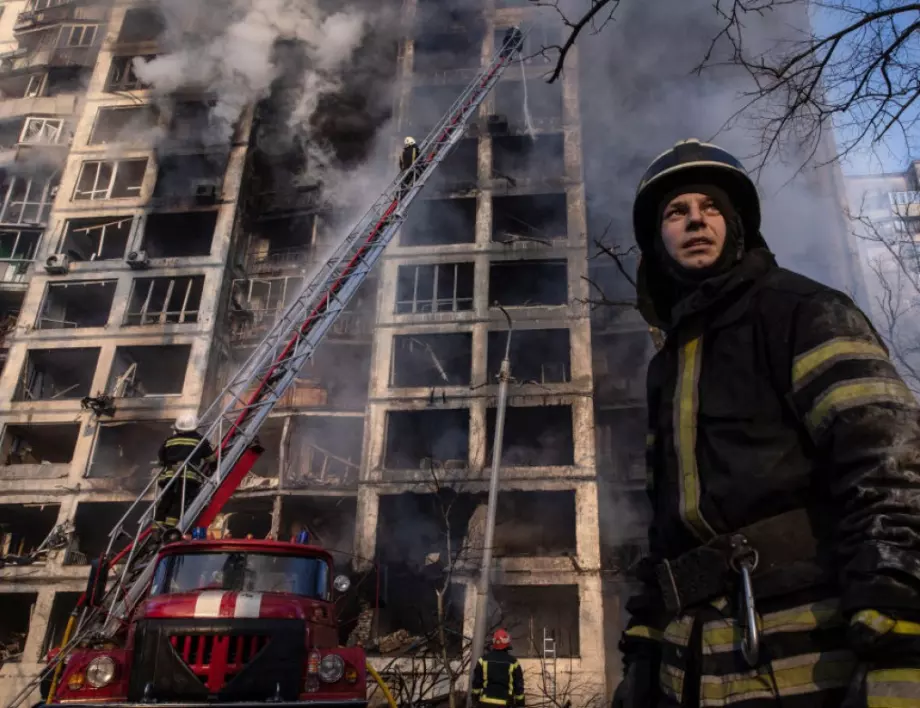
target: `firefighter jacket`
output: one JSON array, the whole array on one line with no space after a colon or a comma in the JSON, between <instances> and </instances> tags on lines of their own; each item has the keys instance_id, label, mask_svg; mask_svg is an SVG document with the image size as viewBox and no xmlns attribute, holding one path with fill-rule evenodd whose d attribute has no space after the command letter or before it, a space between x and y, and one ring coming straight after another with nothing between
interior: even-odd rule
<instances>
[{"instance_id":1,"label":"firefighter jacket","mask_svg":"<svg viewBox=\"0 0 920 708\"><path fill-rule=\"evenodd\" d=\"M164 468L158 479L165 480L172 478L180 465L188 457L203 438L201 434L196 431L173 434L163 442L158 454L158 459ZM203 444L194 453L184 471L185 479L201 484L209 474L207 468L216 460L216 455L208 441L204 440Z\"/></svg>"},{"instance_id":2,"label":"firefighter jacket","mask_svg":"<svg viewBox=\"0 0 920 708\"><path fill-rule=\"evenodd\" d=\"M621 642L625 663L649 661L658 663L658 687L668 704L744 707L780 696L783 706L839 705L860 660L893 667L920 666L920 585L920 427L915 398L897 374L880 339L862 312L846 295L778 266L758 233L739 265L679 300L645 259L639 273L640 309L651 324L665 329L668 338L648 368L648 491L654 513L649 533L650 554L638 567L644 589L627 604L632 618ZM754 588L761 625L760 665L753 669L741 658L737 574L726 573L726 593L689 607L675 601L672 571L690 551L714 546L737 530L761 523L770 531L761 537L762 555L776 545L792 555L754 570ZM854 627L879 617L882 630L901 650L895 658L872 657L871 641L854 644ZM791 525L770 527L769 520L797 511L809 521L813 558L795 557L802 538ZM915 677L886 695L902 702L868 695L868 705L920 705L920 681Z\"/></svg>"},{"instance_id":3,"label":"firefighter jacket","mask_svg":"<svg viewBox=\"0 0 920 708\"><path fill-rule=\"evenodd\" d=\"M410 168L418 158L419 150L417 145L408 145L410 146L405 146L401 153L399 160L399 167L400 171L404 171Z\"/></svg>"},{"instance_id":4,"label":"firefighter jacket","mask_svg":"<svg viewBox=\"0 0 920 708\"><path fill-rule=\"evenodd\" d=\"M482 704L498 706L524 706L524 685L522 669L517 659L507 650L492 650L480 658L474 670L472 690L473 696Z\"/></svg>"}]
</instances>

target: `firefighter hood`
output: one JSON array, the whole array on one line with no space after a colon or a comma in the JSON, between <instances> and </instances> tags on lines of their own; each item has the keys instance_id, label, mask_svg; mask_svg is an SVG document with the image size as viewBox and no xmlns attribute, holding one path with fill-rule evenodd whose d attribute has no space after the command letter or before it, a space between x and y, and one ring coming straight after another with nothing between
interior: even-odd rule
<instances>
[{"instance_id":1,"label":"firefighter hood","mask_svg":"<svg viewBox=\"0 0 920 708\"><path fill-rule=\"evenodd\" d=\"M759 270L773 259L760 232L760 206L756 188L738 160L717 146L688 139L679 143L655 159L642 177L633 207L634 232L641 256L637 279L638 309L649 324L667 330L675 320L674 306L692 292L705 289L707 298L717 294L729 283L744 277L743 270ZM666 252L659 232L664 207L676 196L688 192L702 193L711 197L726 220L726 239L719 259L707 268L691 271L684 269Z\"/></svg>"}]
</instances>

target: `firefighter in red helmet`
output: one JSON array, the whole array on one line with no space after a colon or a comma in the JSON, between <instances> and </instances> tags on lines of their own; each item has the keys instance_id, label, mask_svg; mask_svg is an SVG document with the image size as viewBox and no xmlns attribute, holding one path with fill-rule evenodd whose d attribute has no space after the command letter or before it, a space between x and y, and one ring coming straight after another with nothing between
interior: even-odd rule
<instances>
[{"instance_id":1,"label":"firefighter in red helmet","mask_svg":"<svg viewBox=\"0 0 920 708\"><path fill-rule=\"evenodd\" d=\"M498 629L493 636L490 651L480 657L474 671L472 693L480 706L509 706L520 707L524 706L524 686L522 669L517 659L510 653L511 641L509 633L504 629Z\"/></svg>"}]
</instances>

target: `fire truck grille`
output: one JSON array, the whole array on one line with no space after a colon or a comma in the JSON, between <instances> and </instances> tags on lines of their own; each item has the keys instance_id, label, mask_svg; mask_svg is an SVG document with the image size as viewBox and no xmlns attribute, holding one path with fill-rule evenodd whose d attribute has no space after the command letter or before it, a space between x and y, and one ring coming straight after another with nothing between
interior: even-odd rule
<instances>
[{"instance_id":1,"label":"fire truck grille","mask_svg":"<svg viewBox=\"0 0 920 708\"><path fill-rule=\"evenodd\" d=\"M169 637L170 644L186 664L196 675L205 680L210 675L212 663L217 659L223 664L225 681L235 675L253 659L270 642L270 637L266 635L244 635L234 634L223 636L217 636L209 634L176 634Z\"/></svg>"}]
</instances>

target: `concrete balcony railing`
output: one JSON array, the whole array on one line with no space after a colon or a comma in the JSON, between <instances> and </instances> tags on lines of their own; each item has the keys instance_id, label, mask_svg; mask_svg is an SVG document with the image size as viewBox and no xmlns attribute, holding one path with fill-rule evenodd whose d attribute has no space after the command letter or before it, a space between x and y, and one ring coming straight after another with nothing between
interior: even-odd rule
<instances>
[{"instance_id":1,"label":"concrete balcony railing","mask_svg":"<svg viewBox=\"0 0 920 708\"><path fill-rule=\"evenodd\" d=\"M93 65L99 48L91 45L91 47L68 47L44 49L31 52L20 50L0 56L0 74L8 74L21 72L40 67L65 67L76 66L89 67Z\"/></svg>"},{"instance_id":2,"label":"concrete balcony railing","mask_svg":"<svg viewBox=\"0 0 920 708\"><path fill-rule=\"evenodd\" d=\"M56 96L10 99L0 100L0 121L27 115L53 115L66 116L73 115L76 109L77 97L74 93Z\"/></svg>"},{"instance_id":3,"label":"concrete balcony railing","mask_svg":"<svg viewBox=\"0 0 920 708\"><path fill-rule=\"evenodd\" d=\"M63 22L78 21L100 21L104 19L106 8L89 6L88 0L66 0L53 6L40 9L28 9L18 14L13 29L14 33L30 32Z\"/></svg>"},{"instance_id":4,"label":"concrete balcony railing","mask_svg":"<svg viewBox=\"0 0 920 708\"><path fill-rule=\"evenodd\" d=\"M890 192L888 196L890 205L893 212L902 218L909 217L920 217L920 190L908 191Z\"/></svg>"}]
</instances>

